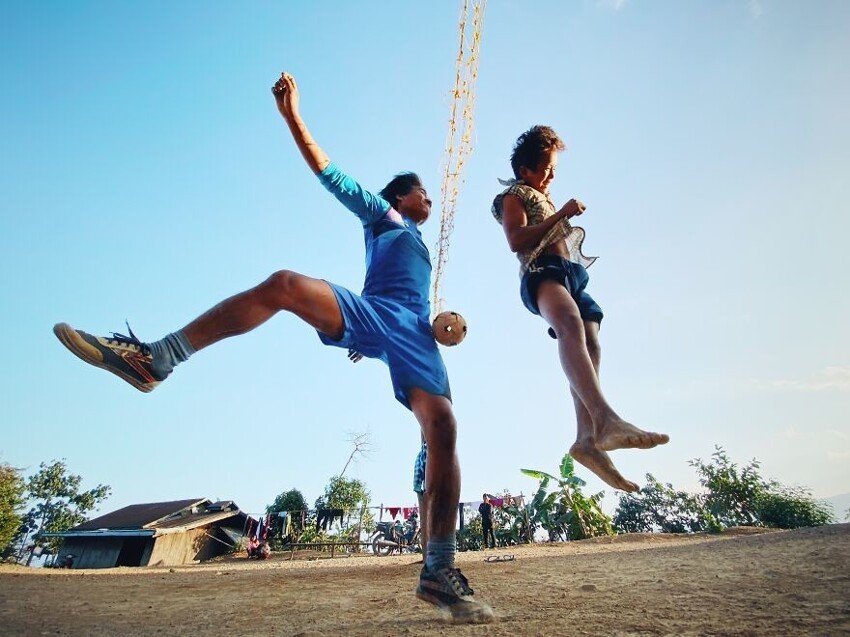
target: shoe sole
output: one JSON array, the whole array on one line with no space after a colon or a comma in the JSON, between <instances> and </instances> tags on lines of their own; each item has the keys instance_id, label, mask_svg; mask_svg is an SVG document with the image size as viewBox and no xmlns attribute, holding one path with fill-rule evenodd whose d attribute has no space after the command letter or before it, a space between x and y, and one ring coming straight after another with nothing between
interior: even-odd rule
<instances>
[{"instance_id":1,"label":"shoe sole","mask_svg":"<svg viewBox=\"0 0 850 637\"><path fill-rule=\"evenodd\" d=\"M447 605L437 598L431 595L419 588L418 587L414 595L419 599L435 606L445 612L450 613L452 622L456 624L480 624L493 622L495 619L494 613L490 607L480 602L455 604L456 605ZM467 606L472 606L472 608L463 608Z\"/></svg>"},{"instance_id":2,"label":"shoe sole","mask_svg":"<svg viewBox=\"0 0 850 637\"><path fill-rule=\"evenodd\" d=\"M139 383L136 379L105 363L101 352L95 347L86 342L71 326L65 323L59 323L54 326L53 332L62 344L72 353L80 359L89 364L112 373L131 385L138 390L144 393L150 393L157 385L143 384Z\"/></svg>"}]
</instances>

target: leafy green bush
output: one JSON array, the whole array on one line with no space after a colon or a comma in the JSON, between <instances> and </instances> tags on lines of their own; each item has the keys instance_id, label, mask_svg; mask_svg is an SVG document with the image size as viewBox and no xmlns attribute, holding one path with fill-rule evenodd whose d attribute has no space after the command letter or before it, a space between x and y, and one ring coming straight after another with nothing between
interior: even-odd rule
<instances>
[{"instance_id":1,"label":"leafy green bush","mask_svg":"<svg viewBox=\"0 0 850 637\"><path fill-rule=\"evenodd\" d=\"M613 519L614 525L618 532L632 533L641 532L658 532L683 533L720 530L719 523L706 508L701 497L682 491L676 491L671 484L663 484L650 474L646 474L647 483L638 493L627 493L620 496L618 506Z\"/></svg>"},{"instance_id":2,"label":"leafy green bush","mask_svg":"<svg viewBox=\"0 0 850 637\"><path fill-rule=\"evenodd\" d=\"M731 526L763 526L786 529L826 524L833 520L831 508L815 500L807 489L785 486L775 481L766 481L760 475L758 461L754 459L742 467L731 461L725 451L717 446L710 462L694 459L689 464L695 468L705 493L696 495L674 490L671 484L662 485L651 474L647 474L647 485L636 494L622 494L613 521L620 532L717 532Z\"/></svg>"},{"instance_id":3,"label":"leafy green bush","mask_svg":"<svg viewBox=\"0 0 850 637\"><path fill-rule=\"evenodd\" d=\"M764 526L785 529L804 527L818 526L830 523L834 519L832 508L827 504L816 501L808 490L800 487L787 487L777 484L771 484L765 492L759 495L757 503L757 514L760 521Z\"/></svg>"},{"instance_id":4,"label":"leafy green bush","mask_svg":"<svg viewBox=\"0 0 850 637\"><path fill-rule=\"evenodd\" d=\"M456 532L457 551L476 551L482 549L483 539L482 521L480 515L477 515L465 523L464 527Z\"/></svg>"},{"instance_id":5,"label":"leafy green bush","mask_svg":"<svg viewBox=\"0 0 850 637\"><path fill-rule=\"evenodd\" d=\"M0 469L0 554L8 550L20 527L22 519L21 510L25 502L25 482L19 471L8 464L1 464Z\"/></svg>"}]
</instances>

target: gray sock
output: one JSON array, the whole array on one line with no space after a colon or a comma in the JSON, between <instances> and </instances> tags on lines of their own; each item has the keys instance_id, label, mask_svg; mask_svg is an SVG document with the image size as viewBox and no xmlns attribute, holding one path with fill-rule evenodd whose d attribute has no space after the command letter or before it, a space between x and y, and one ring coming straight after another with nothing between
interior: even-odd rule
<instances>
[{"instance_id":1,"label":"gray sock","mask_svg":"<svg viewBox=\"0 0 850 637\"><path fill-rule=\"evenodd\" d=\"M456 551L456 539L454 535L446 537L435 537L429 538L427 548L425 563L429 570L434 571L444 568L453 568Z\"/></svg>"},{"instance_id":2,"label":"gray sock","mask_svg":"<svg viewBox=\"0 0 850 637\"><path fill-rule=\"evenodd\" d=\"M187 360L196 351L182 330L170 334L158 341L146 344L152 352L152 366L155 373L164 380L178 364Z\"/></svg>"}]
</instances>

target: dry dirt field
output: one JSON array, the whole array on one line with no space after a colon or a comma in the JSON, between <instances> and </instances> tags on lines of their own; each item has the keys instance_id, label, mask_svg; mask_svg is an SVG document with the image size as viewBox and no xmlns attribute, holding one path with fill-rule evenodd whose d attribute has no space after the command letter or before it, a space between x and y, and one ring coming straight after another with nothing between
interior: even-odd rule
<instances>
[{"instance_id":1,"label":"dry dirt field","mask_svg":"<svg viewBox=\"0 0 850 637\"><path fill-rule=\"evenodd\" d=\"M1 635L122 636L164 635L207 636L299 635L303 636L478 635L602 635L625 636L676 635L850 635L850 523L785 532L763 532L741 529L714 536L637 535L570 543L461 554L458 561L480 598L492 605L497 617L496 624L455 627L413 596L418 570L417 557L351 557L291 562L278 555L263 563L237 558L173 569L127 568L92 571L35 570L16 566L0 566L0 631ZM514 553L514 561L487 564L484 556Z\"/></svg>"}]
</instances>

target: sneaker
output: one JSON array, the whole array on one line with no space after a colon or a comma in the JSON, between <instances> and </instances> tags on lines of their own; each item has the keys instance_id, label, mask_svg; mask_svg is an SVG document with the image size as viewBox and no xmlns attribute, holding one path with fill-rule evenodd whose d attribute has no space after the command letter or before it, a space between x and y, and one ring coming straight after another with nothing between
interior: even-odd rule
<instances>
[{"instance_id":1,"label":"sneaker","mask_svg":"<svg viewBox=\"0 0 850 637\"><path fill-rule=\"evenodd\" d=\"M54 325L53 332L66 348L85 362L113 373L143 392L151 392L164 378L155 373L152 367L152 356L149 348L137 339L128 326L129 337L114 333L111 338L94 336L80 330L76 330L64 322Z\"/></svg>"},{"instance_id":2,"label":"sneaker","mask_svg":"<svg viewBox=\"0 0 850 637\"><path fill-rule=\"evenodd\" d=\"M420 575L420 580L416 592L418 598L450 612L454 623L488 623L494 621L494 615L489 606L472 598L474 592L467 579L458 568L445 568L433 571L424 565Z\"/></svg>"}]
</instances>

